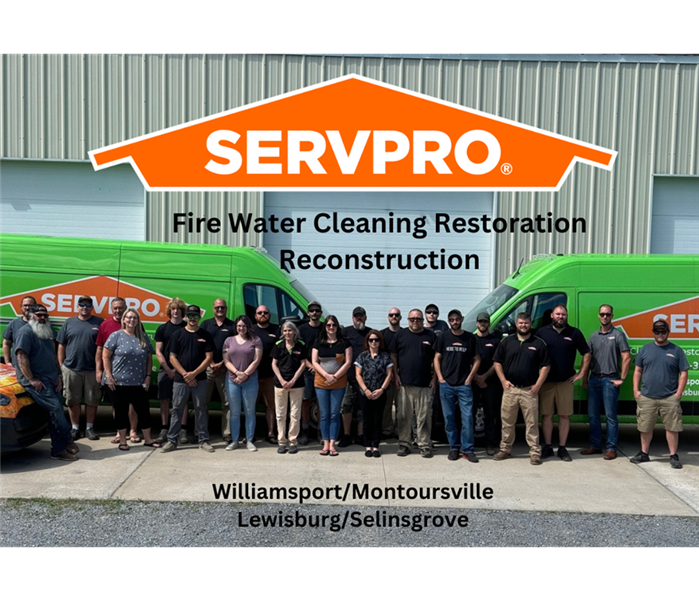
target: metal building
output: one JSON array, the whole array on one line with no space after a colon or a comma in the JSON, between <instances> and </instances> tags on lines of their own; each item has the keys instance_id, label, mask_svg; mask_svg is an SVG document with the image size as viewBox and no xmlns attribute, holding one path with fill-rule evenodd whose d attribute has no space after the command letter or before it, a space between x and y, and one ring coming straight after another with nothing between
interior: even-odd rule
<instances>
[{"instance_id":1,"label":"metal building","mask_svg":"<svg viewBox=\"0 0 699 600\"><path fill-rule=\"evenodd\" d=\"M439 240L438 248L450 244L480 254L480 269L446 282L443 274L419 275L421 291L406 285L405 276L363 273L360 280L373 290L365 304L382 311L395 298L418 306L428 298L466 310L521 262L541 253L590 253L699 252L699 56L476 56L472 57L235 55L3 55L0 61L0 200L2 231L265 246L272 253L289 244L312 248L320 240L308 238L292 240L271 235L219 233L173 234L171 222L175 211L215 216L228 213L283 214L342 206L344 211L387 211L400 204L402 214L417 215L447 203L460 214L499 217L547 215L586 218L586 233L479 235ZM87 151L349 74L355 73L532 126L619 151L611 173L578 163L559 193L469 193L455 199L439 193L350 197L342 194L244 193L146 193L130 167L123 166L95 173L87 160ZM358 283L357 273L298 273L299 278L312 289L326 282L320 295L338 312L357 302L347 296L347 286ZM352 246L368 242L350 237L332 242ZM402 237L395 242L411 248L424 242Z\"/></svg>"}]
</instances>

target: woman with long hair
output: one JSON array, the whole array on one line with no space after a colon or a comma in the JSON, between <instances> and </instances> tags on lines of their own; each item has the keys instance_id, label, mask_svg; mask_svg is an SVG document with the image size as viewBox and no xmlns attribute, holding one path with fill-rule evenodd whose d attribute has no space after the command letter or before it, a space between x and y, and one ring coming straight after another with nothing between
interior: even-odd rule
<instances>
[{"instance_id":1,"label":"woman with long hair","mask_svg":"<svg viewBox=\"0 0 699 600\"><path fill-rule=\"evenodd\" d=\"M294 454L298 451L297 438L299 434L302 399L305 383L303 374L307 366L307 351L304 343L299 337L298 329L294 323L287 321L281 326L282 339L277 342L271 353L275 388L275 402L278 436L278 453L283 454L287 452ZM290 417L288 441L286 435L287 405L290 405Z\"/></svg>"},{"instance_id":2,"label":"woman with long hair","mask_svg":"<svg viewBox=\"0 0 699 600\"><path fill-rule=\"evenodd\" d=\"M356 376L360 391L360 404L363 416L365 445L366 446L365 457L381 457L379 449L383 416L386 400L386 393L391 381L393 370L393 364L389 354L386 350L382 334L377 330L371 330L364 340L364 351L357 358L355 362Z\"/></svg>"},{"instance_id":3,"label":"woman with long hair","mask_svg":"<svg viewBox=\"0 0 699 600\"><path fill-rule=\"evenodd\" d=\"M119 450L128 451L130 447L127 442L126 433L129 423L129 405L133 406L144 436L144 446L156 448L161 446L151 438L149 402L147 392L150 386L153 349L151 342L142 327L139 313L132 307L125 311L121 321L122 329L111 334L104 344L102 356L107 386L114 392L114 413L119 439Z\"/></svg>"},{"instance_id":4,"label":"woman with long hair","mask_svg":"<svg viewBox=\"0 0 699 600\"><path fill-rule=\"evenodd\" d=\"M253 441L255 432L256 420L255 406L259 388L257 369L262 357L262 343L259 337L253 333L252 324L249 318L241 314L235 321L236 335L226 339L223 346L223 360L228 373L226 381L226 389L230 410L230 426L232 442L225 449L231 451L237 449L239 444L241 404L244 410L247 442L247 449L254 452L258 450Z\"/></svg>"},{"instance_id":5,"label":"woman with long hair","mask_svg":"<svg viewBox=\"0 0 699 600\"><path fill-rule=\"evenodd\" d=\"M323 447L319 454L326 456L338 456L335 446L335 442L339 432L341 403L344 396L347 379L347 372L352 365L352 347L343 337L341 328L337 319L334 315L328 315L312 350L312 365L315 371L314 384L320 412L320 425Z\"/></svg>"}]
</instances>

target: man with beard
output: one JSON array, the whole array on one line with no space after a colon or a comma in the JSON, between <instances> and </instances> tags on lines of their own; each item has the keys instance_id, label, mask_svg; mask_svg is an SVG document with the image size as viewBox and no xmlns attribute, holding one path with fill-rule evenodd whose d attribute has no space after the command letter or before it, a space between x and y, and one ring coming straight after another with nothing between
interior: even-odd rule
<instances>
[{"instance_id":1,"label":"man with beard","mask_svg":"<svg viewBox=\"0 0 699 600\"><path fill-rule=\"evenodd\" d=\"M397 414L397 423L399 442L398 456L404 457L410 454L413 414L416 418L417 441L422 458L432 458L433 454L430 445L432 409L432 391L435 385L435 380L432 370L434 354L433 349L435 334L423 326L424 319L422 311L414 309L409 312L409 325L407 329L401 329L394 337L390 350L395 370L395 384L398 391Z\"/></svg>"},{"instance_id":2,"label":"man with beard","mask_svg":"<svg viewBox=\"0 0 699 600\"><path fill-rule=\"evenodd\" d=\"M476 336L477 352L481 360L480 366L477 374L473 380L476 385L472 385L474 400L474 407L483 406L486 446L486 453L491 456L495 454L500 445L502 424L501 417L502 386L495 372L493 357L497 348L500 344L501 338L489 331L490 323L490 315L486 312L482 312L477 315L477 329Z\"/></svg>"},{"instance_id":3,"label":"man with beard","mask_svg":"<svg viewBox=\"0 0 699 600\"><path fill-rule=\"evenodd\" d=\"M103 398L113 406L114 404L114 393L106 383L106 378L104 377L103 356L103 351L104 345L111 334L122 329L122 317L126 309L126 303L124 299L120 297L116 297L111 300L111 305L112 318L105 319L100 325L96 341L95 366L96 364L96 381L100 383ZM138 423L138 418L134 408L130 404L129 408L130 440L134 443L138 443L140 440L137 433ZM120 440L118 434L110 442L117 444Z\"/></svg>"},{"instance_id":4,"label":"man with beard","mask_svg":"<svg viewBox=\"0 0 699 600\"><path fill-rule=\"evenodd\" d=\"M344 435L338 445L340 447L346 447L352 444L351 431L353 414L357 414L359 418L357 443L363 445L363 425L361 411L359 407L359 387L356 377L356 370L353 366L347 373L347 385L341 408ZM343 336L348 340L352 347L353 361L363 352L365 339L372 329L366 326L366 312L363 307L358 306L353 309L352 316L353 325L343 328Z\"/></svg>"},{"instance_id":5,"label":"man with beard","mask_svg":"<svg viewBox=\"0 0 699 600\"><path fill-rule=\"evenodd\" d=\"M298 438L298 444L306 446L309 442L308 434L310 426L311 406L311 402L315 395L315 389L314 384L315 372L313 368L309 367L304 374L304 388L301 415L301 433ZM307 311L310 322L302 324L299 328L299 336L304 342L309 354L314 345L318 335L323 326L320 320L322 313L322 307L316 300L309 303Z\"/></svg>"},{"instance_id":6,"label":"man with beard","mask_svg":"<svg viewBox=\"0 0 699 600\"><path fill-rule=\"evenodd\" d=\"M270 323L270 309L264 305L259 305L255 312L255 322L253 326L253 333L259 337L262 343L263 352L261 361L258 367L259 396L263 398L266 409L265 413L268 432L266 440L270 444L277 445L277 439L274 433L276 418L274 383L274 374L272 370L272 359L271 354L275 345L279 340L279 326L274 324Z\"/></svg>"},{"instance_id":7,"label":"man with beard","mask_svg":"<svg viewBox=\"0 0 699 600\"><path fill-rule=\"evenodd\" d=\"M213 306L214 317L203 321L199 327L211 334L214 340L214 350L213 361L206 370L206 404L209 405L215 389L217 390L220 399L222 412L222 420L221 429L224 441L229 444L232 440L230 434L230 412L228 400L225 394L225 382L227 371L224 364L222 351L225 340L232 335L235 335L235 323L227 317L227 305L225 300L219 298L214 301Z\"/></svg>"},{"instance_id":8,"label":"man with beard","mask_svg":"<svg viewBox=\"0 0 699 600\"><path fill-rule=\"evenodd\" d=\"M502 411L502 439L499 452L493 456L494 460L503 460L510 457L515 437L515 426L519 409L521 408L525 423L526 440L530 450L530 464L541 465L541 448L539 444L538 419L538 393L550 370L550 361L546 344L542 340L531 333L531 316L524 311L516 316L516 333L505 338L498 347L493 358L495 370L503 386Z\"/></svg>"},{"instance_id":9,"label":"man with beard","mask_svg":"<svg viewBox=\"0 0 699 600\"><path fill-rule=\"evenodd\" d=\"M70 426L64 414L61 398L62 381L54 345L54 334L48 322L48 311L43 305L36 304L31 308L32 318L25 327L20 329L14 341L14 350L18 366L17 379L38 405L49 413L49 431L51 439L51 457L58 460L71 461L77 460L78 447L72 439Z\"/></svg>"},{"instance_id":10,"label":"man with beard","mask_svg":"<svg viewBox=\"0 0 699 600\"><path fill-rule=\"evenodd\" d=\"M569 325L566 305L558 305L552 310L552 323L539 329L536 335L547 344L551 360L551 369L546 381L541 388L539 411L542 416L542 426L545 444L542 450L542 460L553 456L552 441L554 403L559 419L559 444L557 455L562 461L569 462L573 459L565 447L570 427L570 417L573 413L574 403L574 382L587 377L591 356L589 347L581 331ZM575 371L576 351L584 357L579 373Z\"/></svg>"},{"instance_id":11,"label":"man with beard","mask_svg":"<svg viewBox=\"0 0 699 600\"><path fill-rule=\"evenodd\" d=\"M57 336L58 348L58 361L62 372L66 402L69 410L71 425L71 436L74 441L80 438L79 426L81 410L81 399L85 401L86 426L85 435L91 441L100 440L94 430L94 423L101 395L100 390L100 383L96 378L96 341L103 318L92 315L93 305L91 296L83 295L78 298L78 316L66 319Z\"/></svg>"},{"instance_id":12,"label":"man with beard","mask_svg":"<svg viewBox=\"0 0 699 600\"><path fill-rule=\"evenodd\" d=\"M388 439L397 435L393 411L397 400L397 393L393 380L386 391L386 404L383 417L382 426L382 435L384 439ZM396 307L392 307L388 313L388 318L389 326L381 331L385 344L386 350L390 349L393 340L397 332L401 330L400 323L402 316L400 310Z\"/></svg>"},{"instance_id":13,"label":"man with beard","mask_svg":"<svg viewBox=\"0 0 699 600\"><path fill-rule=\"evenodd\" d=\"M448 317L451 331L445 332L436 339L434 346L435 351L434 366L435 372L440 385L440 396L445 422L445 427L450 448L448 459L452 461L458 460L461 455L470 462L475 463L479 462L474 450L473 403L471 383L480 365L480 358L476 352L476 342L474 334L462 330L463 316L459 310L454 309L449 312ZM456 421L456 409L457 403L461 414L461 436Z\"/></svg>"},{"instance_id":14,"label":"man with beard","mask_svg":"<svg viewBox=\"0 0 699 600\"><path fill-rule=\"evenodd\" d=\"M2 345L3 353L3 359L7 362L13 364L16 368L15 357L12 351L13 342L20 328L24 327L31 320L31 314L30 310L32 306L36 305L36 299L32 296L25 296L21 302L21 309L22 315L9 322L3 334L3 341Z\"/></svg>"}]
</instances>

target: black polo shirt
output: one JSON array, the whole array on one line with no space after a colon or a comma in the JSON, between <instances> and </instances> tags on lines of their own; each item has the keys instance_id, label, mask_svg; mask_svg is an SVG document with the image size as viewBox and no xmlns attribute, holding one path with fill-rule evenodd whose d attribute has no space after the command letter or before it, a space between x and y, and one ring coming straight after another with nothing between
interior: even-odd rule
<instances>
[{"instance_id":1,"label":"black polo shirt","mask_svg":"<svg viewBox=\"0 0 699 600\"><path fill-rule=\"evenodd\" d=\"M214 350L213 363L221 363L223 359L222 353L223 345L226 339L232 335L236 335L235 323L231 319L225 318L220 327L215 318L211 318L204 321L200 324L200 327L211 334L214 340Z\"/></svg>"},{"instance_id":2,"label":"black polo shirt","mask_svg":"<svg viewBox=\"0 0 699 600\"><path fill-rule=\"evenodd\" d=\"M281 339L276 343L271 352L271 358L277 360L277 366L283 378L287 381L291 381L298 370L303 360L308 358L307 350L305 344L302 340L298 340L290 352L287 348L285 339ZM295 388L302 388L306 384L302 373L292 387ZM282 385L275 374L274 379L275 387L282 388Z\"/></svg>"},{"instance_id":3,"label":"black polo shirt","mask_svg":"<svg viewBox=\"0 0 699 600\"><path fill-rule=\"evenodd\" d=\"M447 331L438 336L434 344L434 350L442 356L442 360L440 366L443 377L450 386L463 386L471 370L473 361L476 355L476 342L475 337L472 333L464 331L458 336L451 331Z\"/></svg>"},{"instance_id":4,"label":"black polo shirt","mask_svg":"<svg viewBox=\"0 0 699 600\"><path fill-rule=\"evenodd\" d=\"M160 325L157 329L154 338L156 342L160 342L163 344L162 349L162 354L164 357L169 368L173 368L169 358L170 350L169 344L173 334L181 329L186 327L187 323L183 320L177 325L172 323L169 319L168 321ZM161 365L160 370L164 370Z\"/></svg>"},{"instance_id":5,"label":"black polo shirt","mask_svg":"<svg viewBox=\"0 0 699 600\"><path fill-rule=\"evenodd\" d=\"M191 372L198 368L206 358L206 352L214 352L214 341L212 335L207 331L199 327L194 333L184 328L179 329L171 336L169 344L170 354L174 354L180 364L186 372ZM184 379L178 371L175 376L174 381L180 383L185 383ZM203 371L196 376L196 380L206 380L206 372Z\"/></svg>"},{"instance_id":6,"label":"black polo shirt","mask_svg":"<svg viewBox=\"0 0 699 600\"><path fill-rule=\"evenodd\" d=\"M352 347L353 353L353 362L364 350L364 345L365 339L371 330L371 327L366 327L360 331L353 326L348 326L343 329L343 337L349 342ZM356 382L356 370L352 367L348 372L348 380L352 382Z\"/></svg>"},{"instance_id":7,"label":"black polo shirt","mask_svg":"<svg viewBox=\"0 0 699 600\"><path fill-rule=\"evenodd\" d=\"M397 332L391 331L390 326L380 331L384 339L385 347L387 351L389 350ZM399 328L399 332L402 328Z\"/></svg>"},{"instance_id":8,"label":"black polo shirt","mask_svg":"<svg viewBox=\"0 0 699 600\"><path fill-rule=\"evenodd\" d=\"M574 365L577 351L582 355L589 353L590 349L581 331L574 327L567 325L560 333L550 324L538 330L537 337L542 338L548 347L551 361L551 369L547 378L547 382L559 382L566 381L577 373Z\"/></svg>"},{"instance_id":9,"label":"black polo shirt","mask_svg":"<svg viewBox=\"0 0 699 600\"><path fill-rule=\"evenodd\" d=\"M489 333L484 336L475 335L476 340L477 352L481 358L481 362L478 373L480 375L484 374L492 367L494 354L501 341L501 337L493 333ZM497 375L493 374L489 379L492 382L493 378L497 379Z\"/></svg>"},{"instance_id":10,"label":"black polo shirt","mask_svg":"<svg viewBox=\"0 0 699 600\"><path fill-rule=\"evenodd\" d=\"M538 379L540 368L550 365L549 353L545 342L538 337L530 335L527 340L520 342L516 333L503 339L494 354L493 361L502 365L506 379L516 386L521 387L528 387L534 385Z\"/></svg>"}]
</instances>

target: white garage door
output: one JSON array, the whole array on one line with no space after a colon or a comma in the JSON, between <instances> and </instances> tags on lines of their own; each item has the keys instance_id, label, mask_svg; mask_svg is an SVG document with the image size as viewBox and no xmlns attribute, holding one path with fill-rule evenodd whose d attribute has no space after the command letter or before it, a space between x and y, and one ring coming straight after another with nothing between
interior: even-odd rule
<instances>
[{"instance_id":1,"label":"white garage door","mask_svg":"<svg viewBox=\"0 0 699 600\"><path fill-rule=\"evenodd\" d=\"M492 260L491 251L492 236L484 233L435 233L435 220L437 212L449 215L451 224L458 217L479 219L492 213L492 193L450 193L343 192L339 193L309 192L271 192L264 195L265 216L305 218L301 233L264 233L264 245L270 254L280 261L283 249L294 251L296 260L300 254L317 255L374 254L378 251L402 256L435 253L437 257L455 255L477 255L479 268L475 270L473 261L470 269L420 269L400 270L394 263L391 269L345 269L337 270L312 268L307 269L289 269L322 303L325 314L335 313L343 325L351 324L351 311L354 306L361 305L368 311L368 325L384 328L387 324L386 314L393 305L399 307L404 315L402 325L407 327L407 313L412 307L423 309L429 303L436 303L441 310L440 318L446 320L448 309L457 308L465 313L489 292ZM337 213L338 220L383 217L387 224L400 218L408 218L412 226L409 233L318 233L313 226L314 220L319 213ZM424 216L427 235L420 240L413 235L415 219ZM320 226L332 226L332 219L321 218Z\"/></svg>"},{"instance_id":2,"label":"white garage door","mask_svg":"<svg viewBox=\"0 0 699 600\"><path fill-rule=\"evenodd\" d=\"M91 164L56 161L21 161L5 160L0 162L0 204L2 232L57 236L88 237L110 239L145 240L146 223L145 190L130 165L121 165L98 172L94 171Z\"/></svg>"},{"instance_id":3,"label":"white garage door","mask_svg":"<svg viewBox=\"0 0 699 600\"><path fill-rule=\"evenodd\" d=\"M654 253L677 254L694 254L699 253L699 177L663 177L657 176L654 181L650 252Z\"/></svg>"}]
</instances>

